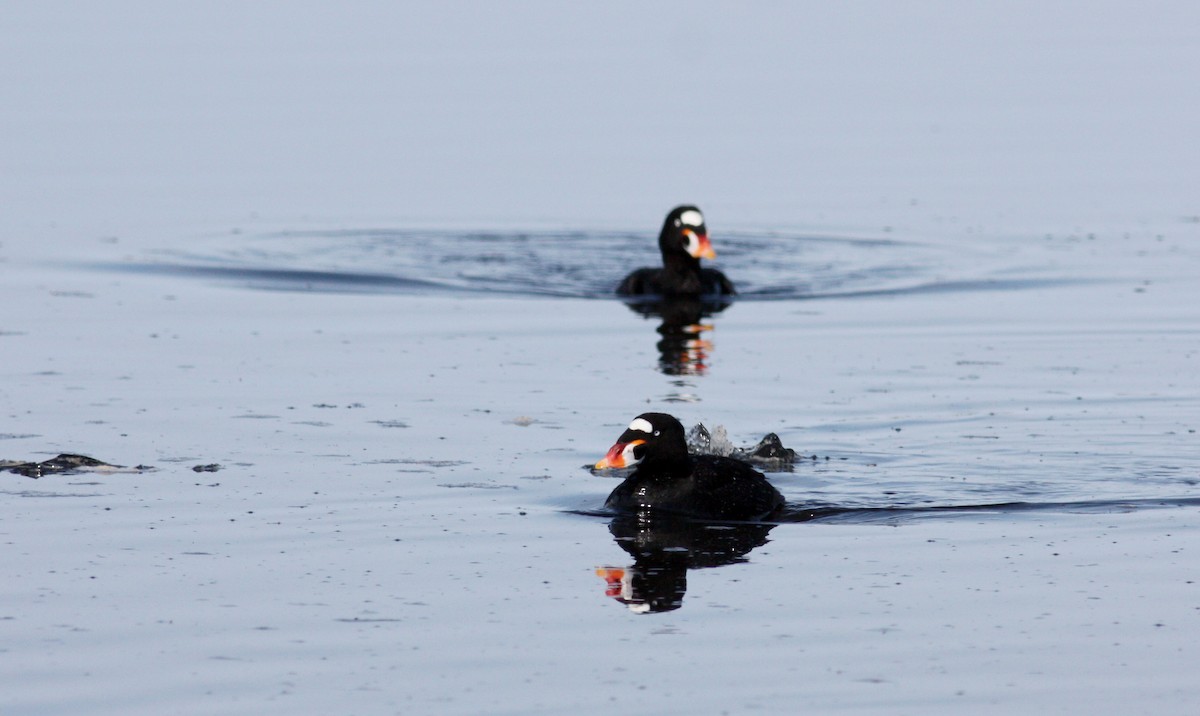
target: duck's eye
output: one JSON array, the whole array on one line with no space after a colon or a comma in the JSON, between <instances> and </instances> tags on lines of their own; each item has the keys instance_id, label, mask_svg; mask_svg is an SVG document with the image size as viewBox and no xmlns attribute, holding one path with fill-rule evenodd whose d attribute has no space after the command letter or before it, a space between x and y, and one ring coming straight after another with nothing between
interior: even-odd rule
<instances>
[{"instance_id":1,"label":"duck's eye","mask_svg":"<svg viewBox=\"0 0 1200 716\"><path fill-rule=\"evenodd\" d=\"M652 435L656 437L660 435L660 431L659 430L655 430Z\"/></svg>"}]
</instances>

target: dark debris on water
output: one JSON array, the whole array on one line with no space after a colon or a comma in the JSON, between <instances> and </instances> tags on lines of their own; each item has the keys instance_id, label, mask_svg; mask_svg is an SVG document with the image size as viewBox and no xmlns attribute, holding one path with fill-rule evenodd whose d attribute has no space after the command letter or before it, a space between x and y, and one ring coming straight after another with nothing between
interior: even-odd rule
<instances>
[{"instance_id":1,"label":"dark debris on water","mask_svg":"<svg viewBox=\"0 0 1200 716\"><path fill-rule=\"evenodd\" d=\"M35 479L48 475L65 474L75 474L85 472L113 472L140 473L155 469L151 466L139 465L131 468L112 464L84 455L64 453L46 461L34 462L0 460L0 470L6 471Z\"/></svg>"}]
</instances>

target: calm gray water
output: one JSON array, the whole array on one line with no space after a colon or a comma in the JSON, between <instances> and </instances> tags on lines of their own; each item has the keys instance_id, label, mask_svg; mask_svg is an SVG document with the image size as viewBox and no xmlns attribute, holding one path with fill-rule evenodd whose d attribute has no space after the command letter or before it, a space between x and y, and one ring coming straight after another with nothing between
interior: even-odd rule
<instances>
[{"instance_id":1,"label":"calm gray water","mask_svg":"<svg viewBox=\"0 0 1200 716\"><path fill-rule=\"evenodd\" d=\"M0 114L0 459L36 461L71 452L150 470L27 477L1 472L0 713L796 713L1191 713L1200 695L1193 672L1200 630L1198 397L1200 229L1194 127L1200 88L1182 80L1200 64L1200 17L1190 4L1048 8L1032 3L968 9L955 4L764 7L749 11L714 4L496 7L190 8L124 3L10 8L0 30L5 99ZM653 408L724 431L739 446L773 432L805 458L769 474L791 506L781 522L760 526L630 525L600 510L615 482L588 470L635 414ZM654 235L665 211L684 200L704 207L719 261L743 294L720 311L657 315L609 295L625 271L655 262Z\"/></svg>"}]
</instances>

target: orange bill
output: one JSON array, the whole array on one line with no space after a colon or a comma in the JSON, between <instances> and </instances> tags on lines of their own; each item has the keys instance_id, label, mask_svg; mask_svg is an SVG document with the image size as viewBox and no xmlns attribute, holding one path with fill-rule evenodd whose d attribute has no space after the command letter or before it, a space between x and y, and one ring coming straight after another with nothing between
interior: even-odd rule
<instances>
[{"instance_id":1,"label":"orange bill","mask_svg":"<svg viewBox=\"0 0 1200 716\"><path fill-rule=\"evenodd\" d=\"M597 462L594 467L596 469L619 468L627 467L626 452L634 447L645 443L645 440L634 440L628 443L623 443L619 442L613 445L608 451L604 458Z\"/></svg>"},{"instance_id":2,"label":"orange bill","mask_svg":"<svg viewBox=\"0 0 1200 716\"><path fill-rule=\"evenodd\" d=\"M711 243L706 233L702 231L697 232L690 229L684 229L684 234L695 237L696 241L689 253L695 258L715 259L716 255Z\"/></svg>"}]
</instances>

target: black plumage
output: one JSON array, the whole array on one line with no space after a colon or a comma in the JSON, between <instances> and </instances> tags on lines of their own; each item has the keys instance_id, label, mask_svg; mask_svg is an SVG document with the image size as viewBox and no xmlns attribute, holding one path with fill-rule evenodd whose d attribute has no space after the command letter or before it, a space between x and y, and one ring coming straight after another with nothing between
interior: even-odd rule
<instances>
[{"instance_id":1,"label":"black plumage","mask_svg":"<svg viewBox=\"0 0 1200 716\"><path fill-rule=\"evenodd\" d=\"M658 511L716 520L755 520L769 517L783 507L784 499L777 489L768 482L764 475L745 463L735 459L708 455L693 456L688 453L683 426L672 416L661 413L645 413L634 420L596 467L637 467L607 498L606 507L623 512Z\"/></svg>"},{"instance_id":2,"label":"black plumage","mask_svg":"<svg viewBox=\"0 0 1200 716\"><path fill-rule=\"evenodd\" d=\"M715 258L701 211L694 206L685 205L674 208L667 216L659 236L659 245L663 261L662 268L640 268L627 275L615 292L623 296L710 296L733 295L736 291L731 281L719 270L700 267L700 258Z\"/></svg>"}]
</instances>

